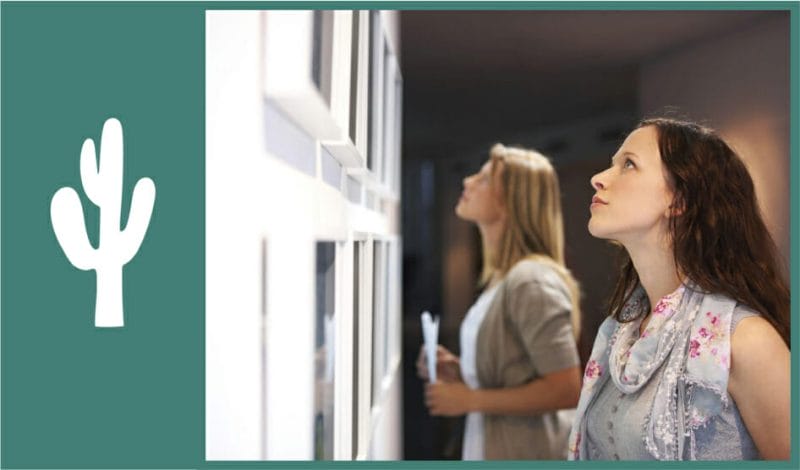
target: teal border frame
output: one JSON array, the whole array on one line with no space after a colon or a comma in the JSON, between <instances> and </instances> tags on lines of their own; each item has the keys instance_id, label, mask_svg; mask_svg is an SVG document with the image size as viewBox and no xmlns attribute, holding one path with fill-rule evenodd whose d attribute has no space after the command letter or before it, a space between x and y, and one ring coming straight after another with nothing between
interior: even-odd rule
<instances>
[{"instance_id":1,"label":"teal border frame","mask_svg":"<svg viewBox=\"0 0 800 470\"><path fill-rule=\"evenodd\" d=\"M186 7L187 13L212 10L232 10L347 9L416 10L421 11L502 10L551 11L669 11L699 11L785 10L790 13L790 269L790 289L795 293L800 292L798 213L800 170L798 163L800 157L798 115L800 100L800 75L798 71L798 56L800 52L800 3L793 1L630 1L482 1L422 1L386 0L344 1L228 1L173 1L157 2L159 6ZM367 462L335 461L205 461L205 429L198 430L200 456L187 456L187 462L198 461L203 463L196 468L377 468L424 468L539 469L550 468L567 469L574 468L629 469L651 468L752 469L768 468L781 469L800 469L800 397L797 393L800 388L800 375L798 346L800 331L800 307L797 296L793 296L791 302L791 352L792 368L791 387L794 392L791 409L792 455L789 461L703 462L650 462L640 461L618 462L524 461L486 462L438 461L371 461ZM94 2L88 1L68 2L52 1L38 2L5 0L6 5L34 4L40 7L71 5L99 5L111 3L118 5L156 5L151 1ZM205 393L203 389L201 416L205 425ZM205 31L204 26L199 37L205 49ZM201 386L205 385L205 372L203 372ZM205 320L201 332L205 335ZM205 345L200 353L205 357ZM119 468L126 468L122 462Z\"/></svg>"}]
</instances>

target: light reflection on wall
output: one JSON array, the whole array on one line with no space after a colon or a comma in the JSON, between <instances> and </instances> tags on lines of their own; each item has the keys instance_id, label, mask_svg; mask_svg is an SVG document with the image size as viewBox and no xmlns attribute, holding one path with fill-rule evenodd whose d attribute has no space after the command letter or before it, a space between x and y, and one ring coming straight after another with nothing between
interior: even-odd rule
<instances>
[{"instance_id":1,"label":"light reflection on wall","mask_svg":"<svg viewBox=\"0 0 800 470\"><path fill-rule=\"evenodd\" d=\"M746 29L699 43L654 58L641 69L640 105L643 115L651 114L666 106L674 106L691 118L705 123L718 130L740 155L750 170L765 221L775 240L787 274L789 265L790 228L789 213L789 171L790 167L789 140L789 12L778 18L771 18Z\"/></svg>"}]
</instances>

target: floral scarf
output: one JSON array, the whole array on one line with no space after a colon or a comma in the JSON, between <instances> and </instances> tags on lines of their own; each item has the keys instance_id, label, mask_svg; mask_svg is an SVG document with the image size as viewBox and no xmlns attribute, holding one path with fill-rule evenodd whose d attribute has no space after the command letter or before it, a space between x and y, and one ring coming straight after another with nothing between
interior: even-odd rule
<instances>
[{"instance_id":1,"label":"floral scarf","mask_svg":"<svg viewBox=\"0 0 800 470\"><path fill-rule=\"evenodd\" d=\"M639 336L639 330L643 316L633 321L621 323L610 317L601 325L585 370L583 386L569 440L569 460L587 459L585 413L604 383L610 379L621 393L635 393L652 379L659 381L644 431L645 448L654 458L662 460L680 460L684 458L688 437L689 459L695 459L695 432L728 405L727 387L730 363L730 330L735 301L725 296L706 293L688 280L671 294L663 298L656 304L646 330ZM630 318L641 312L642 303L648 301L644 290L640 285L622 309L622 318Z\"/></svg>"}]
</instances>

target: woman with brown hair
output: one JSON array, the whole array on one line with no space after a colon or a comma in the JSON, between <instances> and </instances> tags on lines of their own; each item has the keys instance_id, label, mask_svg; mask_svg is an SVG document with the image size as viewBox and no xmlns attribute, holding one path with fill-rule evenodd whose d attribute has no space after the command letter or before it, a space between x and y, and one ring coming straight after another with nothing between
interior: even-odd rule
<instances>
[{"instance_id":1,"label":"woman with brown hair","mask_svg":"<svg viewBox=\"0 0 800 470\"><path fill-rule=\"evenodd\" d=\"M483 258L482 293L465 317L460 330L460 358L439 346L437 362L438 382L426 385L426 403L432 415L445 416L467 415L462 456L466 460L499 459L563 459L566 455L566 442L572 418L556 411L575 407L580 389L580 365L575 341L579 317L577 284L564 266L564 239L558 179L548 159L533 151L496 144L490 151L490 158L478 173L464 179L464 190L456 208L458 217L477 224L481 234ZM417 365L420 378L429 379L422 351Z\"/></svg>"},{"instance_id":2,"label":"woman with brown hair","mask_svg":"<svg viewBox=\"0 0 800 470\"><path fill-rule=\"evenodd\" d=\"M625 248L622 272L610 303L610 315L600 327L584 376L584 383L570 439L570 459L674 460L789 459L790 448L789 288L776 267L776 249L761 217L752 181L742 161L714 131L696 124L668 119L643 120L613 156L611 166L590 180L597 194L592 198L589 230L594 237L613 240Z\"/></svg>"}]
</instances>

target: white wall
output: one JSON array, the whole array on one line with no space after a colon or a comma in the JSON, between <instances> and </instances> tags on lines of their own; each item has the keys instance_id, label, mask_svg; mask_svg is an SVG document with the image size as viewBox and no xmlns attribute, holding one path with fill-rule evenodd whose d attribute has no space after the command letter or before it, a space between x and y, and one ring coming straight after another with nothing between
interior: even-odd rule
<instances>
[{"instance_id":1,"label":"white wall","mask_svg":"<svg viewBox=\"0 0 800 470\"><path fill-rule=\"evenodd\" d=\"M246 191L253 186L245 182L230 184L237 179L236 168L258 160L260 155L257 130L261 121L256 97L259 91L258 70L258 40L259 23L257 15L242 13L220 13L214 23L209 16L206 22L206 255L206 458L211 460L228 458L257 459L262 458L261 425L260 415L262 392L261 375L249 373L261 368L259 307L248 293L259 289L257 276L230 276L250 261L250 270L257 269L258 255L253 251L258 244L256 239L246 240L255 230L231 230L257 221L248 221L247 213L254 210L245 206L255 198ZM256 177L256 173L248 172L241 177Z\"/></svg>"},{"instance_id":2,"label":"white wall","mask_svg":"<svg viewBox=\"0 0 800 470\"><path fill-rule=\"evenodd\" d=\"M650 115L665 106L676 106L695 120L701 120L716 128L740 155L750 170L765 220L778 246L788 273L790 240L789 199L790 154L789 143L789 13L784 18L767 20L719 38L689 45L645 64L641 69L640 106L643 115Z\"/></svg>"},{"instance_id":3,"label":"white wall","mask_svg":"<svg viewBox=\"0 0 800 470\"><path fill-rule=\"evenodd\" d=\"M367 168L354 168L326 152L316 131L347 135L335 126L349 120L324 107L300 86L301 95L288 94L280 104L267 89L265 76L278 77L287 70L270 61L277 56L307 66L295 45L280 40L281 22L269 22L278 18L308 23L309 15L295 17L255 11L211 11L206 14L206 407L206 460L306 460L314 458L315 348L315 243L320 240L340 242L336 271L335 459L351 459L353 344L353 313L353 246L354 241L386 240L399 249L398 194L383 186ZM383 322L391 327L387 335L392 360L375 403L361 402L357 458L400 459L401 397L399 321L400 257L395 256L388 279L391 298ZM360 285L360 351L371 351L371 281ZM369 397L371 357L362 353L359 363L359 396ZM372 278L371 251L365 251L362 263L362 279ZM355 197L350 190L348 172L360 181ZM349 56L349 48L338 48L337 60ZM337 96L337 103L348 103L349 96ZM280 84L294 94L293 83ZM396 25L396 14L383 14ZM300 103L288 113L286 103ZM384 156L385 161L398 158L395 154ZM339 87L349 93L348 82ZM283 45L295 51L287 55Z\"/></svg>"}]
</instances>

